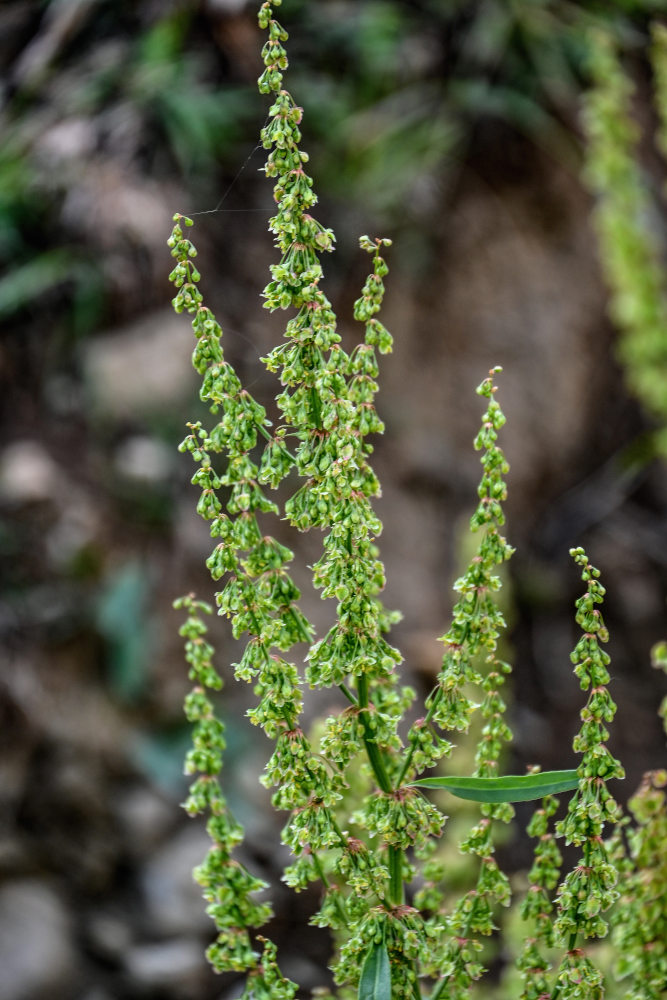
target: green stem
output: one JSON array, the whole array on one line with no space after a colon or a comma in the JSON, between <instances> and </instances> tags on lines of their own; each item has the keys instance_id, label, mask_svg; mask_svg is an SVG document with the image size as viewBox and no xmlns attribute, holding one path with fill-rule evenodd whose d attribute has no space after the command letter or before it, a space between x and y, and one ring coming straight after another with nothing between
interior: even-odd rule
<instances>
[{"instance_id":1,"label":"green stem","mask_svg":"<svg viewBox=\"0 0 667 1000\"><path fill-rule=\"evenodd\" d=\"M391 794L393 790L391 782L387 773L383 756L377 745L374 735L370 727L369 716L369 689L367 676L363 674L357 677L357 685L359 713L364 731L363 739L368 759L379 787L386 794ZM404 902L402 852L394 846L389 846L388 852L389 870L389 897L388 902L391 907L399 905Z\"/></svg>"},{"instance_id":2,"label":"green stem","mask_svg":"<svg viewBox=\"0 0 667 1000\"><path fill-rule=\"evenodd\" d=\"M390 875L389 884L389 895L391 904L395 906L400 905L404 902L403 873L403 868L402 851L398 848L390 845L388 850L389 860L389 871Z\"/></svg>"},{"instance_id":3,"label":"green stem","mask_svg":"<svg viewBox=\"0 0 667 1000\"><path fill-rule=\"evenodd\" d=\"M294 624L301 636L304 642L311 642L311 637L296 614L291 606L287 606L285 609L290 616Z\"/></svg>"},{"instance_id":4,"label":"green stem","mask_svg":"<svg viewBox=\"0 0 667 1000\"><path fill-rule=\"evenodd\" d=\"M439 1000L451 978L451 973L442 979L435 990L427 1000ZM470 925L472 917L472 911L470 911L467 916L465 925L461 933L461 938L468 939L470 932ZM482 871L481 868L478 874L477 883L475 891L476 896L480 894L479 890L482 877ZM454 960L457 967L462 964L460 950Z\"/></svg>"},{"instance_id":5,"label":"green stem","mask_svg":"<svg viewBox=\"0 0 667 1000\"><path fill-rule=\"evenodd\" d=\"M332 827L338 838L343 848L346 849L348 846L348 842L347 838L343 833L333 815L331 815L331 821Z\"/></svg>"},{"instance_id":6,"label":"green stem","mask_svg":"<svg viewBox=\"0 0 667 1000\"><path fill-rule=\"evenodd\" d=\"M570 936L568 942L567 951L571 952L575 949L577 941L578 936L578 932L574 931ZM558 997L561 991L561 987L560 983L557 983L553 992L551 995L551 1000L557 1000Z\"/></svg>"},{"instance_id":7,"label":"green stem","mask_svg":"<svg viewBox=\"0 0 667 1000\"><path fill-rule=\"evenodd\" d=\"M449 977L445 977L445 978L441 980L438 986L428 999L429 1000L440 1000L443 991L449 981Z\"/></svg>"},{"instance_id":8,"label":"green stem","mask_svg":"<svg viewBox=\"0 0 667 1000\"><path fill-rule=\"evenodd\" d=\"M347 687L344 683L337 685L343 694L351 704L358 708L359 704L357 700L352 693Z\"/></svg>"},{"instance_id":9,"label":"green stem","mask_svg":"<svg viewBox=\"0 0 667 1000\"><path fill-rule=\"evenodd\" d=\"M383 757L379 749L373 732L370 725L369 691L368 678L364 673L357 677L357 684L359 715L364 731L363 740L369 761L378 785L383 792L388 794L393 791L390 779L387 773Z\"/></svg>"},{"instance_id":10,"label":"green stem","mask_svg":"<svg viewBox=\"0 0 667 1000\"><path fill-rule=\"evenodd\" d=\"M262 424L256 424L257 428L267 441L267 442L272 443L275 439L267 430ZM289 458L293 465L296 465L297 459L283 444L282 447L285 452Z\"/></svg>"}]
</instances>

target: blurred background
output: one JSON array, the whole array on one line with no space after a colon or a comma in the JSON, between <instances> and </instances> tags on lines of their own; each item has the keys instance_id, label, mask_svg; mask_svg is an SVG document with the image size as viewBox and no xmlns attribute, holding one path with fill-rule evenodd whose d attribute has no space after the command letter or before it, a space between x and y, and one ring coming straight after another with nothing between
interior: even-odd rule
<instances>
[{"instance_id":1,"label":"blurred background","mask_svg":"<svg viewBox=\"0 0 667 1000\"><path fill-rule=\"evenodd\" d=\"M200 416L189 323L171 313L167 241L173 212L194 213L204 290L224 329L226 354L252 392L268 402L276 388L256 360L280 335L281 318L262 312L260 297L274 254L266 229L273 203L256 140L268 109L254 84L261 70L254 4L239 0L4 0L0 4L0 801L0 1000L201 1000L237 997L241 987L209 973L202 955L213 929L189 872L206 851L207 835L178 808L186 793L181 763L189 735L180 710L187 683L173 598L192 589L210 601L214 590L203 564L211 547L206 524L197 518L189 459L176 453L186 420ZM338 249L327 261L327 287L346 337L358 336L348 318L367 269L356 243L360 233L393 237L384 321L395 336L395 352L383 361L378 409L388 428L376 447L388 605L405 613L395 633L413 683L425 694L439 668L439 636L449 627L451 585L471 551L466 531L480 470L471 445L482 410L474 389L492 365L503 365L498 397L509 420L502 439L510 465L507 537L518 548L507 575L508 654L515 666L510 717L517 740L506 770L577 765L571 749L582 699L568 657L576 637L572 606L581 586L567 550L582 543L603 573L617 714L611 748L627 767L626 798L647 768L664 763L664 743L656 712L662 686L649 661L652 644L666 636L667 478L653 442L661 422L628 387L602 276L605 258L591 223L593 199L585 184L581 101L590 85L586 42L591 25L607 29L619 45L641 135L637 166L651 212L641 221L660 250L665 241L664 160L659 150L648 27L667 7L661 0L574 3L554 0L285 0L280 17L291 33L289 89L305 108L303 132L320 201L317 218L337 231ZM256 779L271 748L243 719L248 692L232 684L225 665L237 656L222 621L211 624L227 684L222 708L228 725L227 792L248 833L241 857L274 887L278 914L271 928L285 973L311 986L322 984L328 946L321 932L293 934L291 921L316 906L312 899L287 897L279 884L278 824ZM313 561L319 538L298 542L304 561ZM330 613L308 597L304 608L319 623ZM527 864L519 841L507 851L512 865Z\"/></svg>"}]
</instances>

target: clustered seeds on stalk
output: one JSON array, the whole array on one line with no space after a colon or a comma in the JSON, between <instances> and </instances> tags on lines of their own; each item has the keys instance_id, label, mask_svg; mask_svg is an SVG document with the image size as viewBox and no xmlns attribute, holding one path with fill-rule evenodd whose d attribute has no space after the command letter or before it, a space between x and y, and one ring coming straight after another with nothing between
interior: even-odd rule
<instances>
[{"instance_id":1,"label":"clustered seeds on stalk","mask_svg":"<svg viewBox=\"0 0 667 1000\"><path fill-rule=\"evenodd\" d=\"M369 436L384 429L375 407L380 356L392 350L392 337L380 320L390 240L361 237L361 249L370 255L370 271L352 313L364 330L355 348L344 350L331 303L323 290L322 256L334 247L334 234L312 215L317 199L301 144L303 111L284 87L287 33L274 16L278 1L261 5L258 23L266 33L259 89L272 100L261 136L276 207L269 225L280 257L263 292L265 309L290 311L283 338L262 361L281 383L272 420L243 384L223 353L221 326L203 299L187 217L177 215L169 243L173 257L174 309L190 314L196 342L192 358L212 420L190 424L180 450L190 453L196 467L192 481L201 491L196 511L208 522L214 547L206 563L219 587L216 606L245 645L234 667L236 678L252 685L256 700L247 717L272 743L261 782L272 791L273 807L286 814L281 836L292 857L282 878L295 892L317 885L321 904L310 922L331 932L333 987L321 986L318 996L381 1000L464 1000L489 965L484 943L496 933L499 909L510 904L510 882L495 858L498 824L513 820L513 801L543 800L528 830L537 841L528 894L521 907L531 933L519 961L525 1000L591 1000L601 996L601 977L585 949L587 940L607 933L606 915L617 897L616 876L624 864L631 879L632 858L616 856L601 838L606 824L618 825L622 815L606 784L624 773L605 745L615 708L607 689L606 630L598 607L605 591L582 549L572 551L588 588L576 605L583 634L573 654L576 675L588 695L573 749L583 757L577 770L502 776L501 769L511 735L502 690L511 668L501 656L500 568L513 552L502 533L508 464L497 440L505 419L496 397L496 368L477 389L487 404L475 445L481 456L482 476L470 529L478 540L475 554L459 581L439 674L419 718L403 727L416 695L400 678L401 655L388 636L398 617L381 603L386 574L376 543L383 527L372 504L381 488L371 465ZM213 848L196 873L218 932L208 954L215 969L245 976L243 1000L292 1000L298 987L279 972L276 946L258 930L272 918L271 906L254 898L263 885L234 855L243 835L219 788L225 734L212 695L221 688L203 618L212 608L190 595L176 603L188 613L182 629L194 688L185 701L194 739L185 767L195 777L185 807L192 815L206 813ZM319 638L300 607L300 594L291 574L292 550L267 531L272 517L282 516L296 532L321 531L323 552L312 567L312 585L335 606L335 623ZM447 818L424 792L436 788L479 802L479 814L458 848L474 862L476 877L459 899L452 900L439 852ZM481 723L472 776L419 777L451 755L477 712ZM548 823L562 791L575 791L556 833L584 853L559 886L561 857ZM303 687L335 693L341 705L311 731L303 718ZM647 820L629 854L644 857L657 836ZM544 951L566 949L555 974ZM635 908L638 922L654 904L647 893ZM305 668L299 669L295 646L306 645Z\"/></svg>"}]
</instances>

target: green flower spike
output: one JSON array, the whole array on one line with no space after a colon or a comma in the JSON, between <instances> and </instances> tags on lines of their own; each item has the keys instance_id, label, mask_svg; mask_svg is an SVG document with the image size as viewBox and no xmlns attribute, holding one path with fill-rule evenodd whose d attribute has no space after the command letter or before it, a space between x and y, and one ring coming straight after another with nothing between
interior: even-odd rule
<instances>
[{"instance_id":1,"label":"green flower spike","mask_svg":"<svg viewBox=\"0 0 667 1000\"><path fill-rule=\"evenodd\" d=\"M256 902L252 897L257 891L266 888L266 883L252 876L233 856L233 849L243 840L243 830L230 813L218 779L225 747L223 723L216 717L214 706L205 689L219 691L223 684L212 663L214 651L206 639L207 629L202 616L213 612L210 606L190 595L175 601L175 607L187 611L187 618L179 632L185 639L186 660L190 665L189 677L196 685L185 700L185 714L193 726L193 745L186 758L186 773L198 775L191 785L184 807L189 815L208 814L207 831L213 843L205 860L194 873L208 903L207 910L218 930L217 940L208 948L207 956L216 971L245 971L256 966L258 956L252 947L249 932L263 925L272 915L270 904Z\"/></svg>"},{"instance_id":2,"label":"green flower spike","mask_svg":"<svg viewBox=\"0 0 667 1000\"><path fill-rule=\"evenodd\" d=\"M583 856L558 888L555 927L556 939L566 945L567 952L556 975L556 991L560 1000L571 1000L601 996L601 976L577 945L580 939L604 937L609 929L604 915L618 897L616 868L611 862L602 838L605 825L620 822L620 808L607 788L609 779L625 777L623 769L607 748L608 731L605 724L613 719L616 707L607 689L609 656L601 647L609 638L599 606L603 602L605 590L599 581L600 572L589 563L583 548L571 549L572 556L581 569L587 592L576 601L576 620L583 632L571 656L581 688L589 693L587 703L581 712L582 727L573 742L574 750L583 755L578 769L579 786L569 803L567 815L556 827L558 835L565 838L565 842L582 848Z\"/></svg>"}]
</instances>

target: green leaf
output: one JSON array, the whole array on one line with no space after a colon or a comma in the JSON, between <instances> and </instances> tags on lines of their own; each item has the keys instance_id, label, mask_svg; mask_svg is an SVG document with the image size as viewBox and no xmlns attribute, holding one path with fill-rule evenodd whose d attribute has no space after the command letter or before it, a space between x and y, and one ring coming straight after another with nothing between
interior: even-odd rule
<instances>
[{"instance_id":1,"label":"green leaf","mask_svg":"<svg viewBox=\"0 0 667 1000\"><path fill-rule=\"evenodd\" d=\"M359 982L358 1000L391 1000L391 978L388 954L384 942L371 945L366 957Z\"/></svg>"},{"instance_id":2,"label":"green leaf","mask_svg":"<svg viewBox=\"0 0 667 1000\"><path fill-rule=\"evenodd\" d=\"M54 289L74 277L74 258L72 252L67 249L47 251L8 271L0 281L0 318L5 318L34 302L37 297Z\"/></svg>"},{"instance_id":3,"label":"green leaf","mask_svg":"<svg viewBox=\"0 0 667 1000\"><path fill-rule=\"evenodd\" d=\"M411 785L424 788L445 789L460 798L489 803L530 801L561 792L574 790L578 787L579 779L577 770L561 770L516 776L488 777L462 777L448 776L429 778L413 781Z\"/></svg>"}]
</instances>

